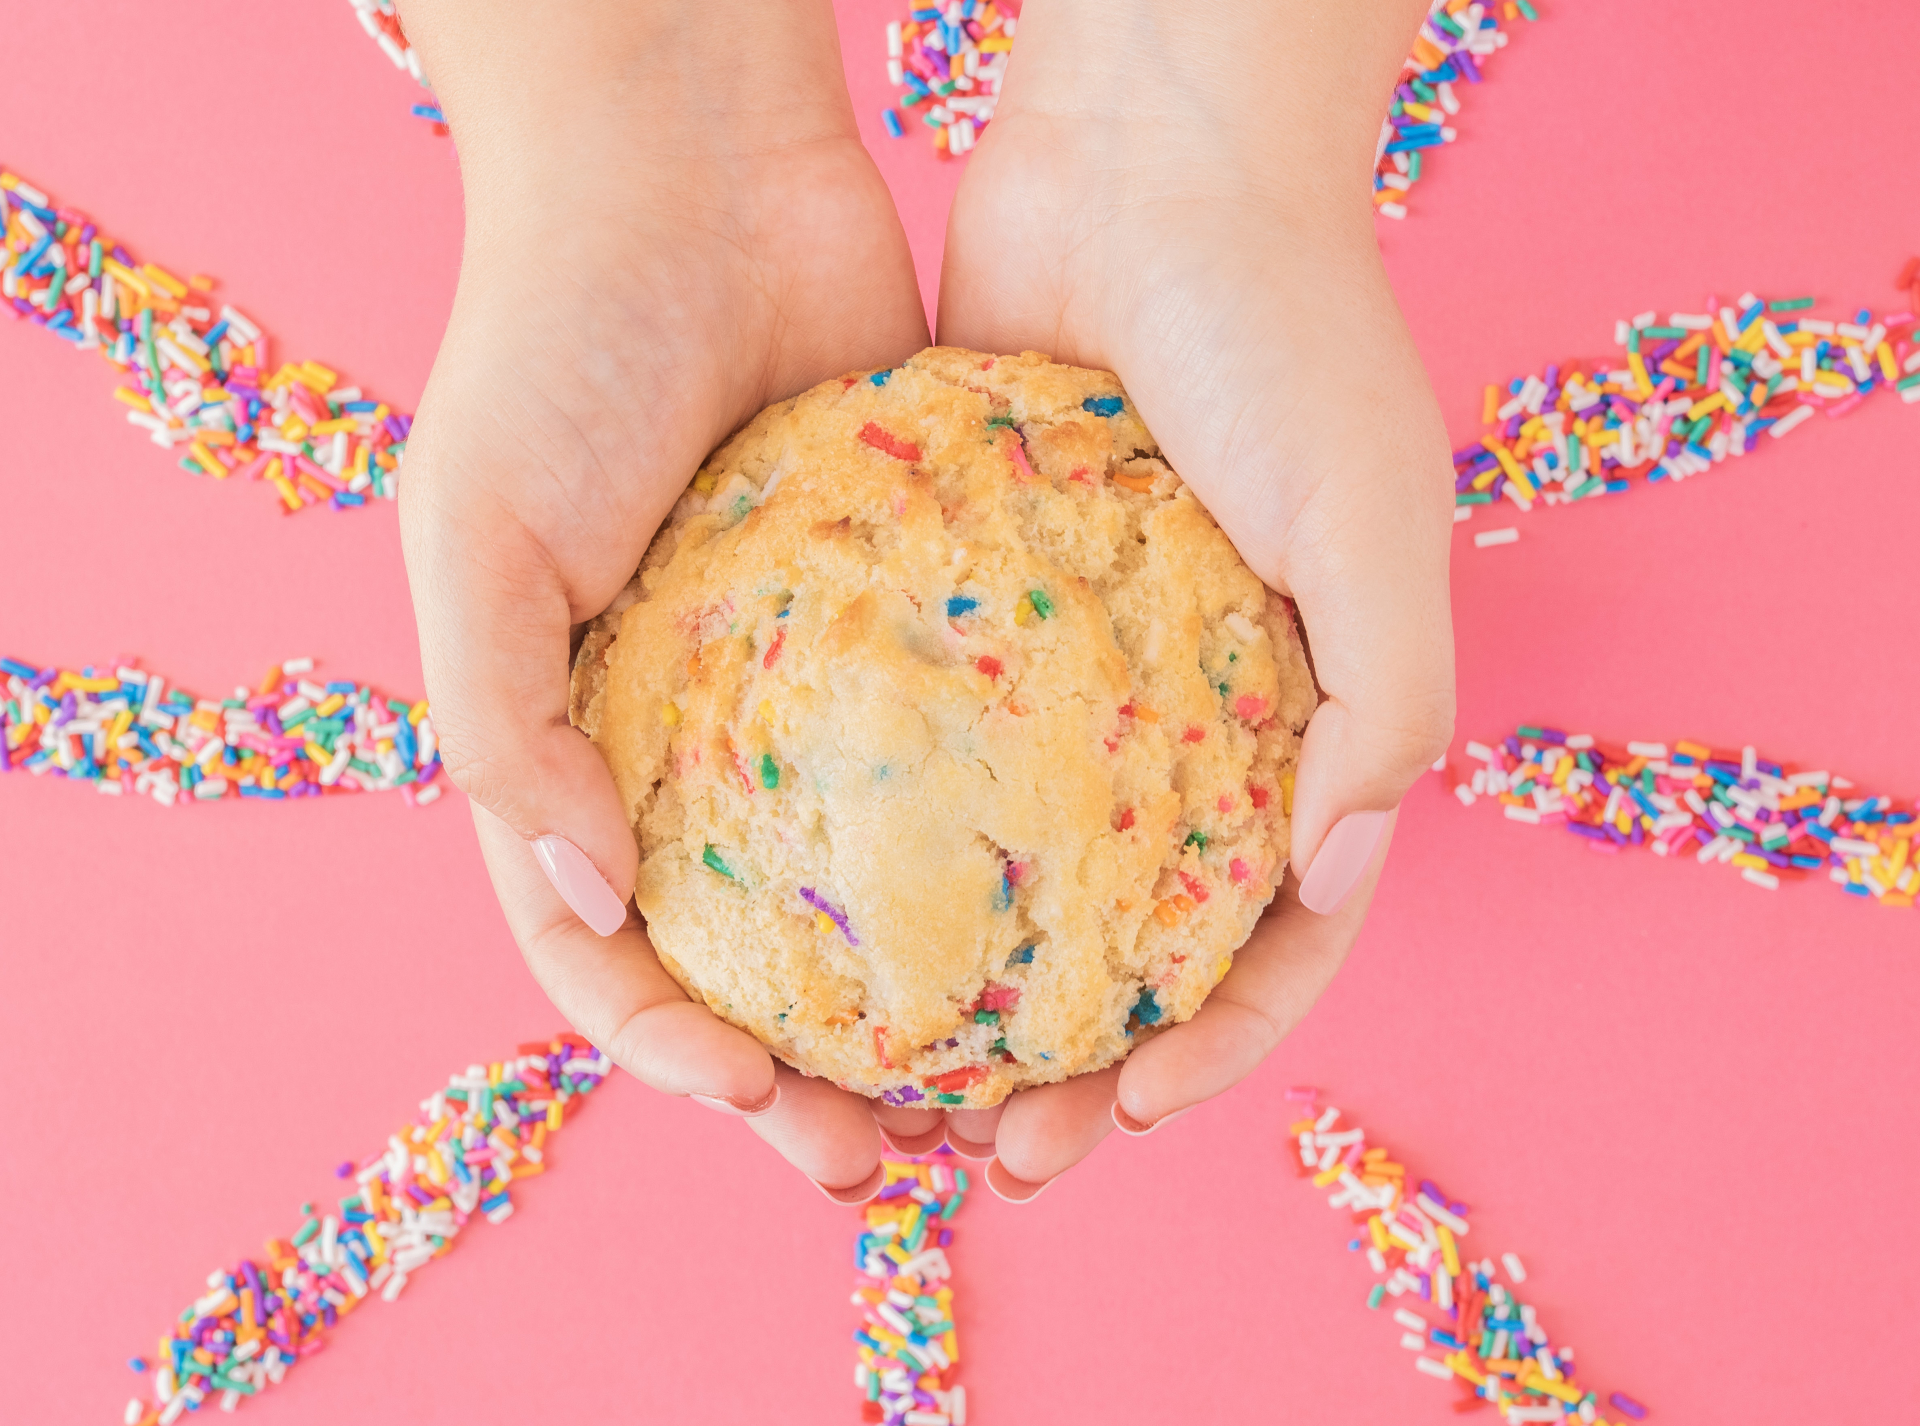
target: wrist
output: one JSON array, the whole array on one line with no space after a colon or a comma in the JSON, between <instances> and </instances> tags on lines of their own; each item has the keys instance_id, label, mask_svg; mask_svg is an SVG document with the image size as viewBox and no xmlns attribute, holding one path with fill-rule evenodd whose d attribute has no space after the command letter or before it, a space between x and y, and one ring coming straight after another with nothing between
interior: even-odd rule
<instances>
[{"instance_id":1,"label":"wrist","mask_svg":"<svg viewBox=\"0 0 1920 1426\"><path fill-rule=\"evenodd\" d=\"M743 0L702 0L696 7L656 0L582 0L536 7L521 0L406 0L404 18L452 130L469 199L469 227L551 211L555 222L577 222L582 208L633 207L713 171L717 164L794 145L856 139L829 0L790 0L772 7Z\"/></svg>"}]
</instances>

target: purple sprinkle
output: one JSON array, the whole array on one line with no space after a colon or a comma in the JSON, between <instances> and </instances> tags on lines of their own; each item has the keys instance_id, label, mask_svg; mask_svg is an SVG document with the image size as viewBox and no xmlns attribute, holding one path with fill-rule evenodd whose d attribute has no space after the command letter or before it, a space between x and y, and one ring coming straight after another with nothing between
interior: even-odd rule
<instances>
[{"instance_id":1,"label":"purple sprinkle","mask_svg":"<svg viewBox=\"0 0 1920 1426\"><path fill-rule=\"evenodd\" d=\"M350 1177L355 1169L352 1161L344 1161L335 1168L335 1178L342 1179Z\"/></svg>"},{"instance_id":2,"label":"purple sprinkle","mask_svg":"<svg viewBox=\"0 0 1920 1426\"><path fill-rule=\"evenodd\" d=\"M859 941L851 931L846 917L841 911L834 907L810 887L800 887L800 894L805 901L830 919L840 931L850 946L859 946Z\"/></svg>"},{"instance_id":3,"label":"purple sprinkle","mask_svg":"<svg viewBox=\"0 0 1920 1426\"><path fill-rule=\"evenodd\" d=\"M1609 1402L1617 1409L1637 1420L1645 1419L1648 1414L1646 1407L1624 1393L1614 1392L1609 1396Z\"/></svg>"},{"instance_id":4,"label":"purple sprinkle","mask_svg":"<svg viewBox=\"0 0 1920 1426\"><path fill-rule=\"evenodd\" d=\"M882 1093L883 1102L897 1106L919 1101L924 1097L919 1089L912 1086L899 1086Z\"/></svg>"}]
</instances>

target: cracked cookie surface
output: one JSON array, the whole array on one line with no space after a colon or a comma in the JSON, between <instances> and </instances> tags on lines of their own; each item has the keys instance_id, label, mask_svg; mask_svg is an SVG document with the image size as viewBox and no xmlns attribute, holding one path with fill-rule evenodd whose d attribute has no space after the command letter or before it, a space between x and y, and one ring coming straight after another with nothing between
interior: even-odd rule
<instances>
[{"instance_id":1,"label":"cracked cookie surface","mask_svg":"<svg viewBox=\"0 0 1920 1426\"><path fill-rule=\"evenodd\" d=\"M627 590L589 629L574 664L573 716L610 765L640 849L636 902L660 959L686 990L800 1069L888 1102L983 1108L1013 1089L1107 1066L1149 1032L1192 1015L1250 933L1285 869L1293 767L1316 694L1287 602L1262 584L1162 458L1114 375L1049 362L933 347L896 369L833 380L764 411L712 454L659 532Z\"/></svg>"}]
</instances>

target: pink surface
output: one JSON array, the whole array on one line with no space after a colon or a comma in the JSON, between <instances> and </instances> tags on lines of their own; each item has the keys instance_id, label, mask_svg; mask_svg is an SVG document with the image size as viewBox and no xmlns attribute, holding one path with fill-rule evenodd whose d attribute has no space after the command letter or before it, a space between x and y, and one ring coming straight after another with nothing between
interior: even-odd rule
<instances>
[{"instance_id":1,"label":"pink surface","mask_svg":"<svg viewBox=\"0 0 1920 1426\"><path fill-rule=\"evenodd\" d=\"M1412 793L1375 913L1354 960L1312 1018L1247 1085L1146 1142L1112 1140L1029 1209L973 1199L957 1239L967 1382L979 1422L1287 1419L1391 1424L1444 1420L1455 1390L1415 1375L1343 1245L1345 1224L1283 1168L1281 1087L1308 1079L1477 1210L1471 1247L1522 1252L1540 1309L1593 1375L1680 1421L1852 1420L1882 1406L1920 1303L1911 1251L1882 1190L1913 1175L1915 921L1810 885L1770 895L1689 865L1584 855L1572 840L1457 809L1432 782ZM110 1421L132 1389L122 1360L151 1344L208 1271L286 1230L341 1157L371 1150L445 1073L558 1025L504 933L457 797L416 813L392 798L168 810L23 776L0 777L0 1014L12 1113L0 1170L0 1339L9 1421ZM1920 10L1885 0L1812 24L1801 5L1557 5L1498 58L1388 246L1389 263L1457 436L1473 430L1481 382L1605 347L1614 317L1755 290L1882 306L1920 225L1906 130L1876 106L1910 89ZM737 1124L615 1076L504 1227L482 1226L393 1306L372 1305L248 1417L279 1423L580 1420L852 1422L849 1212L826 1205ZM1458 551L1461 735L1487 737L1537 717L1609 735L1741 742L1902 795L1920 791L1910 638L1917 412L1885 398L1675 489L1523 518L1517 547ZM415 93L358 32L346 5L69 3L9 16L9 52L37 59L0 88L1 160L176 269L211 271L289 355L313 355L405 403L423 384L455 281L460 201L451 150L403 112ZM6 489L0 645L29 659L75 663L128 653L206 693L301 652L399 693L421 687L391 508L276 518L266 495L189 479L118 420L104 366L22 326L0 322L0 462ZM956 169L880 134L882 3L843 5L855 97L930 278Z\"/></svg>"}]
</instances>

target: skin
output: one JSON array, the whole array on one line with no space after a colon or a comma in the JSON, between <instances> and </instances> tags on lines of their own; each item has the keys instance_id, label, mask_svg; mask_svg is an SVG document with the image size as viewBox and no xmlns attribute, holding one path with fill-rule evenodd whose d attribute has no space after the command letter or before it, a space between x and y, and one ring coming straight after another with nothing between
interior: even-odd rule
<instances>
[{"instance_id":1,"label":"skin","mask_svg":"<svg viewBox=\"0 0 1920 1426\"><path fill-rule=\"evenodd\" d=\"M847 370L895 364L928 342L906 242L883 185L857 138L826 0L677 6L648 0L409 0L404 17L457 139L469 217L455 308L413 431L401 494L402 533L430 694L449 773L472 801L480 843L509 924L536 978L571 1022L644 1082L736 1114L829 1194L851 1202L877 1189L882 1141L919 1153L941 1141L990 1163L988 1183L1019 1202L1086 1155L1117 1122L1139 1131L1222 1091L1251 1071L1314 1003L1358 935L1389 837L1345 903L1324 917L1301 906L1292 877L1199 1015L1148 1040L1119 1068L1016 1094L996 1110L947 1113L880 1106L779 1066L759 1043L688 1000L656 960L637 915L606 939L578 920L538 868L529 839L557 833L581 848L621 899L633 892L637 853L604 765L566 719L570 632L610 603L704 454L765 404ZM999 112L971 158L950 221L939 321L942 340L990 351L1036 350L1117 372L1168 455L1261 578L1298 601L1327 700L1309 726L1295 793L1293 865L1308 868L1326 833L1348 812L1391 808L1450 738L1454 691L1446 574L1451 485L1444 430L1379 263L1368 180L1381 109L1425 5L1416 0L1181 6L1166 0L1030 0Z\"/></svg>"}]
</instances>

